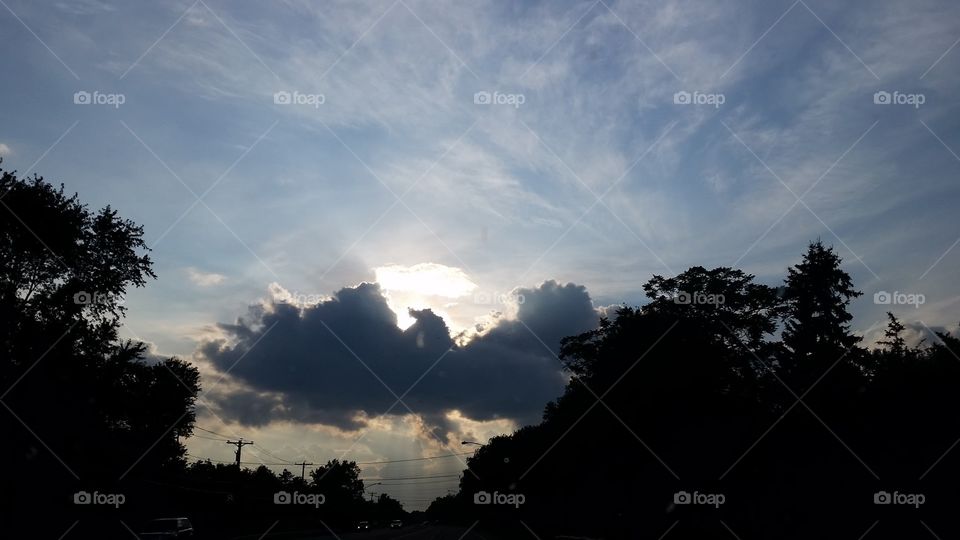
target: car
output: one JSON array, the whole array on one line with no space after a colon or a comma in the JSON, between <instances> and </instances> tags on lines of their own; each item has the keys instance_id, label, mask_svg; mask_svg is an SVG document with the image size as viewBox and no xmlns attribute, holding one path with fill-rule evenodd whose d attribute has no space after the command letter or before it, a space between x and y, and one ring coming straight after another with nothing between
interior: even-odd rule
<instances>
[{"instance_id":1,"label":"car","mask_svg":"<svg viewBox=\"0 0 960 540\"><path fill-rule=\"evenodd\" d=\"M368 521L360 521L357 525L357 529L360 530L366 530L370 528L370 525Z\"/></svg>"},{"instance_id":2,"label":"car","mask_svg":"<svg viewBox=\"0 0 960 540\"><path fill-rule=\"evenodd\" d=\"M192 538L194 535L194 529L189 519L184 517L178 517L176 518L160 518L149 521L145 526L139 536L140 538L147 539L176 538Z\"/></svg>"},{"instance_id":3,"label":"car","mask_svg":"<svg viewBox=\"0 0 960 540\"><path fill-rule=\"evenodd\" d=\"M390 523L390 528L402 528L403 525L401 520L392 520Z\"/></svg>"}]
</instances>

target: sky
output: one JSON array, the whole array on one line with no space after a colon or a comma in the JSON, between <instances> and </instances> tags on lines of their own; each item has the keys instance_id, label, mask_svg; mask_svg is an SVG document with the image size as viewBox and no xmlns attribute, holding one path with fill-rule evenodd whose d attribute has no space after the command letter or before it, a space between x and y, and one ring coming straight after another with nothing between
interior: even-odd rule
<instances>
[{"instance_id":1,"label":"sky","mask_svg":"<svg viewBox=\"0 0 960 540\"><path fill-rule=\"evenodd\" d=\"M124 336L150 342L154 353L191 359L204 375L197 425L219 434L255 440L243 453L252 462L351 460L377 462L469 452L462 439L480 441L538 419L546 402L560 395L565 380L557 355L560 337L589 330L611 305L643 303L642 284L654 274L673 275L695 265L737 267L777 285L811 240L834 245L863 295L852 303L855 330L873 342L891 310L919 337L934 329L957 329L960 301L954 282L960 256L960 215L953 209L960 194L960 24L960 4L947 0L830 2L825 0L456 2L418 0L229 2L218 0L155 2L2 0L0 10L6 71L0 90L0 151L4 168L62 183L95 209L108 204L144 227L158 279L128 294ZM455 474L463 469L462 456L362 466L366 479ZM415 510L456 486L456 477L380 486ZM210 433L186 442L191 456L231 461L232 449Z\"/></svg>"}]
</instances>

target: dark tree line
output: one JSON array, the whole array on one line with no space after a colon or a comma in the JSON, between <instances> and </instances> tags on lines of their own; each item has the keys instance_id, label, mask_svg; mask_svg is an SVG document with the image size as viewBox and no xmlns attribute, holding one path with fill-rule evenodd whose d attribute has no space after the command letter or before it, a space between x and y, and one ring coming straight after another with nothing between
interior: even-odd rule
<instances>
[{"instance_id":1,"label":"dark tree line","mask_svg":"<svg viewBox=\"0 0 960 540\"><path fill-rule=\"evenodd\" d=\"M224 538L265 530L276 522L271 532L300 531L314 531L319 535L327 535L331 531L353 531L359 521L367 521L382 526L394 519L406 519L408 515L399 502L383 493L373 500L366 491L359 466L354 462L333 459L309 472L305 479L287 469L277 474L263 464L255 469L239 468L231 464L215 464L208 461L196 461L179 473L155 483L164 489L171 500L177 500L179 512L192 516L198 527Z\"/></svg>"},{"instance_id":2,"label":"dark tree line","mask_svg":"<svg viewBox=\"0 0 960 540\"><path fill-rule=\"evenodd\" d=\"M835 251L817 241L807 251L778 288L757 284L752 276L735 269L694 267L672 278L655 276L643 286L650 303L640 307L622 307L594 331L563 339L561 359L571 378L563 395L546 406L542 422L491 440L468 461L459 494L436 500L427 513L438 518L468 522L476 518L522 537L521 520L542 536L575 534L598 538L658 538L670 528L669 538L735 538L830 538L859 538L878 520L867 538L930 538L927 527L946 538L956 532L955 514L960 456L948 452L960 435L960 340L943 333L930 342L910 347L903 338L904 326L891 314L882 347L869 351L851 331L848 303L859 295ZM524 495L523 505L476 504L477 492ZM924 495L923 505L874 504L880 492ZM722 505L682 504L682 492L724 496Z\"/></svg>"},{"instance_id":3,"label":"dark tree line","mask_svg":"<svg viewBox=\"0 0 960 540\"><path fill-rule=\"evenodd\" d=\"M294 528L319 530L353 528L359 519L387 521L407 515L398 502L383 494L377 501L366 500L357 464L334 460L314 470L305 481L285 470L279 476L263 466L253 470L205 462L187 463L183 440L192 435L200 378L197 368L177 358L154 358L142 342L119 339L126 310L123 299L128 288L144 286L154 276L142 227L122 218L110 206L96 212L42 178L20 179L14 173L0 170L0 404L0 455L5 465L0 503L6 517L0 537L58 538L68 530L76 538L127 538L150 518L189 516L206 539L264 531L281 516L284 524L274 531ZM122 505L77 504L76 494L122 496ZM284 503L284 495L308 502L322 495L322 505Z\"/></svg>"}]
</instances>

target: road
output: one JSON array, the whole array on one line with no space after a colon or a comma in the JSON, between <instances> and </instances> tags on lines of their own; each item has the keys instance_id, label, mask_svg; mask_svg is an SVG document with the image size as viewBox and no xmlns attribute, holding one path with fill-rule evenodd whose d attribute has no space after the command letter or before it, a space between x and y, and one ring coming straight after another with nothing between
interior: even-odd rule
<instances>
[{"instance_id":1,"label":"road","mask_svg":"<svg viewBox=\"0 0 960 540\"><path fill-rule=\"evenodd\" d=\"M412 525L397 529L375 529L370 531L345 533L339 534L335 537L328 534L285 533L271 534L259 537L268 540L401 540L499 540L486 534L481 534L466 526L462 527L442 525ZM255 540L259 536L250 536L250 540ZM241 537L245 540L249 537Z\"/></svg>"},{"instance_id":2,"label":"road","mask_svg":"<svg viewBox=\"0 0 960 540\"><path fill-rule=\"evenodd\" d=\"M467 527L461 527L437 525L435 526L412 526L399 529L388 529L376 530L365 533L356 533L342 536L343 540L393 540L397 539L414 540L495 540L485 535L481 535Z\"/></svg>"}]
</instances>

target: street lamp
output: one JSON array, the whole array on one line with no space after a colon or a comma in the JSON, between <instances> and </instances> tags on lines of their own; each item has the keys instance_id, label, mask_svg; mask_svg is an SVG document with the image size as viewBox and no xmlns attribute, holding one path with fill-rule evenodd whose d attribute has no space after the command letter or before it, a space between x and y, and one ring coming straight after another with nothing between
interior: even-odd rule
<instances>
[{"instance_id":1,"label":"street lamp","mask_svg":"<svg viewBox=\"0 0 960 540\"><path fill-rule=\"evenodd\" d=\"M479 442L463 440L461 444L465 446L468 445L472 445L477 447L472 455L475 456L477 451L479 448L485 446Z\"/></svg>"}]
</instances>

